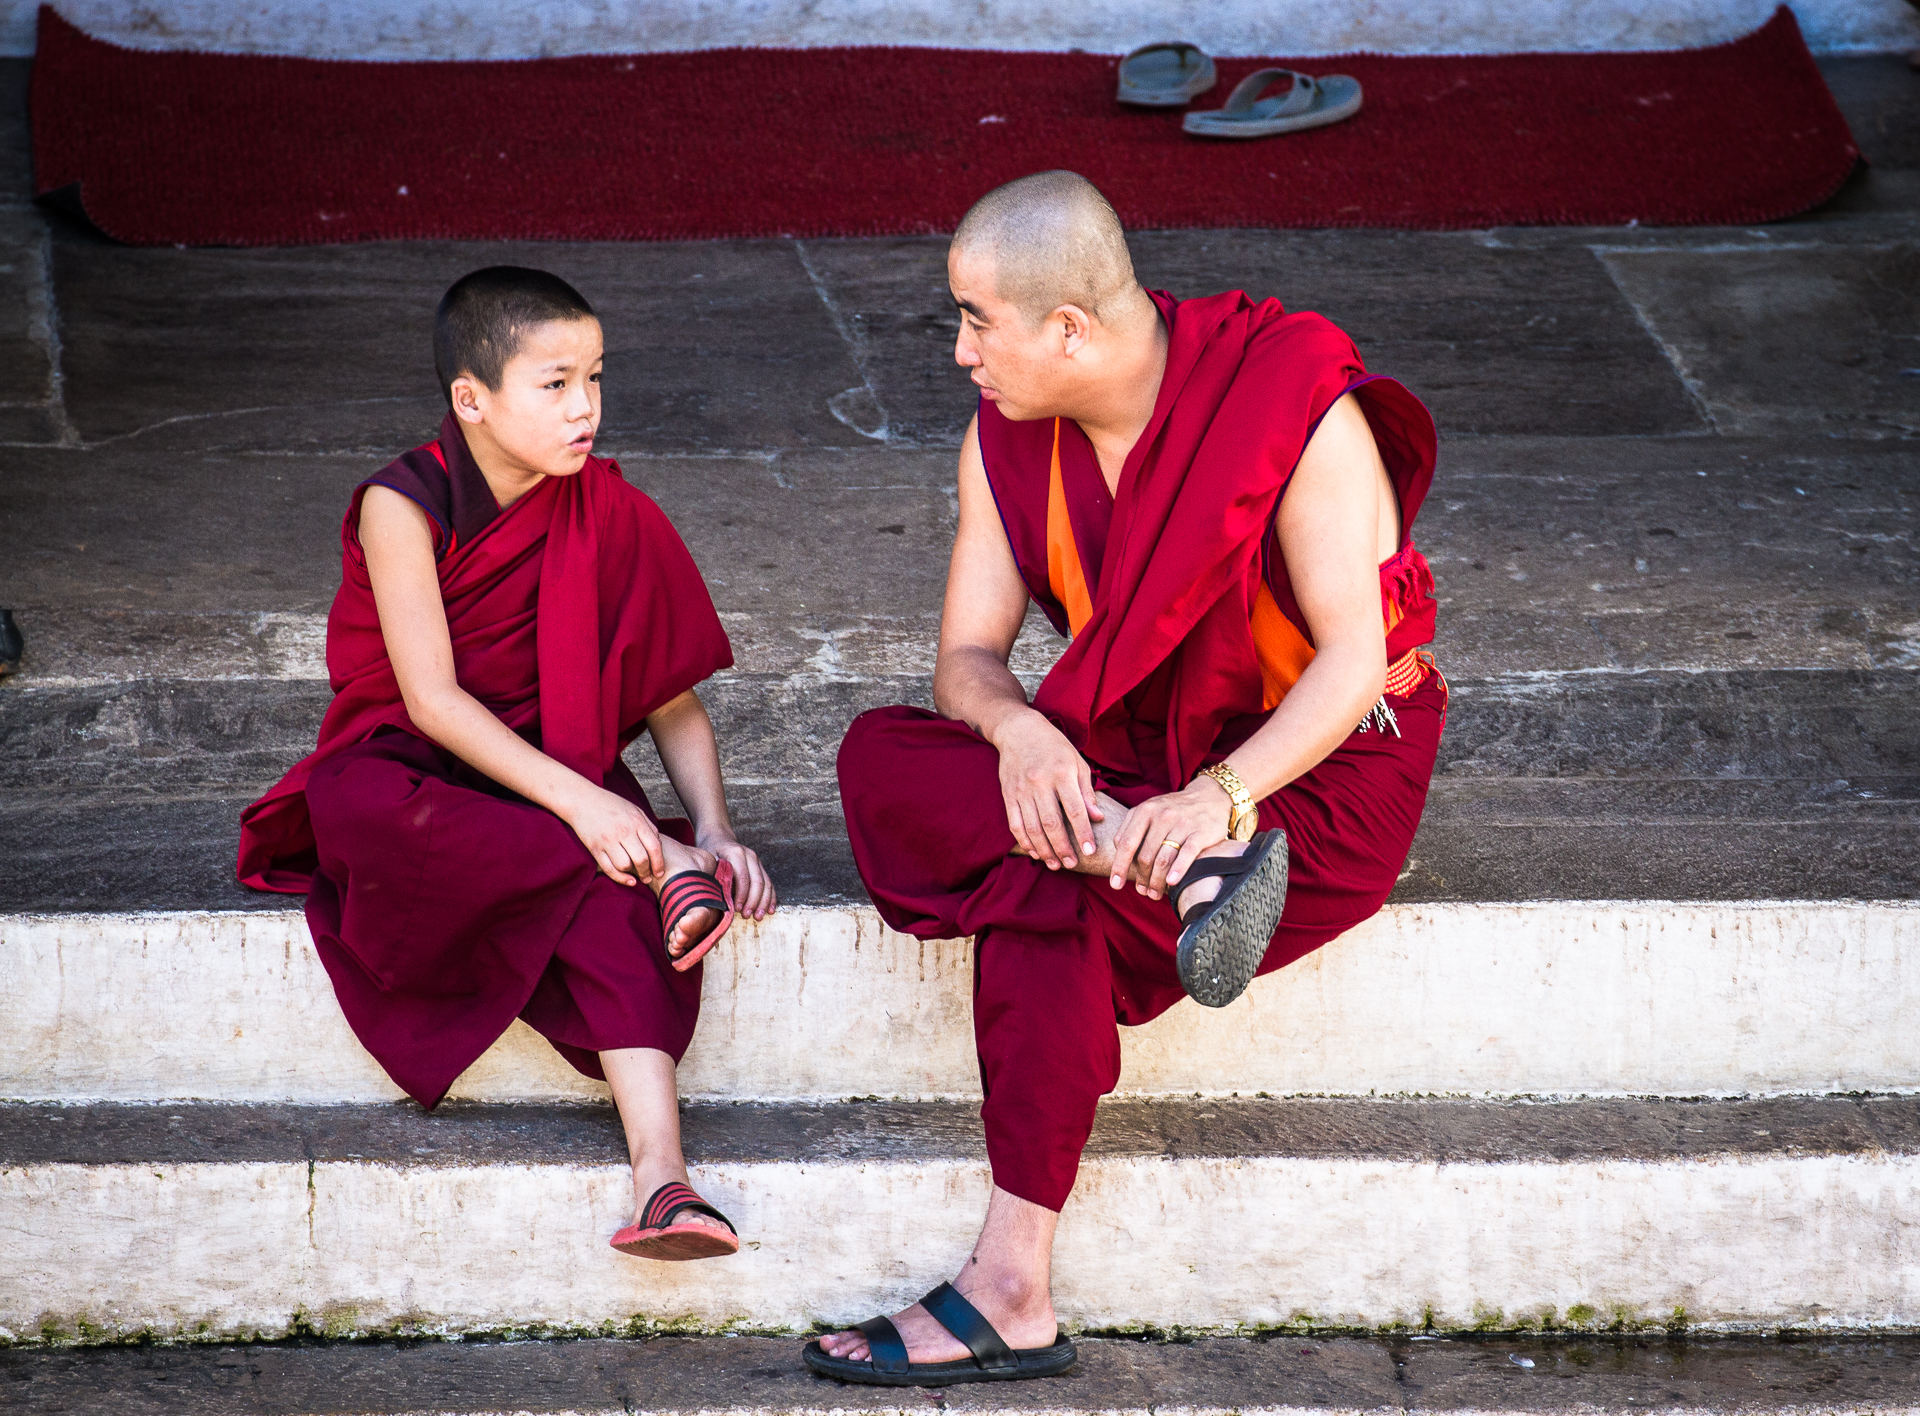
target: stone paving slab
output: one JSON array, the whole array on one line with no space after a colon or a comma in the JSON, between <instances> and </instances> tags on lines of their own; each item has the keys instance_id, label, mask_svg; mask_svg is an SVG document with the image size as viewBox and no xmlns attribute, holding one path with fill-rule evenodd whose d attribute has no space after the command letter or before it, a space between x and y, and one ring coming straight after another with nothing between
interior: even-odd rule
<instances>
[{"instance_id":1,"label":"stone paving slab","mask_svg":"<svg viewBox=\"0 0 1920 1416\"><path fill-rule=\"evenodd\" d=\"M1142 283L1183 296L1234 288L1326 315L1351 333L1372 371L1400 378L1428 401L1444 434L1662 434L1705 429L1682 383L1599 262L1580 246L1521 249L1484 234L1366 232L1218 231L1130 235ZM870 380L895 434L919 441L957 443L973 411L976 396L951 357L957 321L945 283L944 237L807 243L808 255L853 329Z\"/></svg>"},{"instance_id":2,"label":"stone paving slab","mask_svg":"<svg viewBox=\"0 0 1920 1416\"><path fill-rule=\"evenodd\" d=\"M1920 677L1908 670L1835 670L1559 675L1535 680L1450 678L1451 704L1437 769L1441 778L1706 780L1722 785L1766 781L1825 791L1840 779L1920 777L1920 737L1909 728L1920 715ZM0 698L0 788L82 793L120 789L132 795L210 787L263 788L311 749L331 693L318 680L182 680L159 678L95 685L19 688ZM870 708L896 703L929 706L932 681L921 674L812 680L770 675L729 675L704 685L700 694L715 724L728 781L743 800L769 785L831 784L846 723ZM629 750L636 772L647 783L665 781L648 739Z\"/></svg>"},{"instance_id":3,"label":"stone paving slab","mask_svg":"<svg viewBox=\"0 0 1920 1416\"><path fill-rule=\"evenodd\" d=\"M1601 258L1650 331L1663 344L1715 425L1728 432L1818 428L1840 435L1913 436L1920 426L1920 321L1920 242L1835 249L1822 245L1754 251L1705 253L1678 251L1612 252Z\"/></svg>"},{"instance_id":4,"label":"stone paving slab","mask_svg":"<svg viewBox=\"0 0 1920 1416\"><path fill-rule=\"evenodd\" d=\"M1441 616L1436 651L1450 676L1584 669L1858 667L1920 663L1920 445L1908 440L1683 437L1648 439L1485 438L1450 441L1416 534L1435 568ZM339 580L338 524L352 486L378 468L376 456L161 453L136 442L95 450L15 450L9 454L0 535L12 549L4 589L28 630L29 656L14 688L37 678L216 677L253 671L319 677L324 614ZM839 677L930 672L954 517L951 453L875 447L861 451L811 451L760 458L635 457L623 466L674 518L707 579L745 670ZM1035 616L1024 669L1043 670L1058 643ZM305 646L297 666L285 658L291 638ZM180 635L170 662L162 635Z\"/></svg>"},{"instance_id":5,"label":"stone paving slab","mask_svg":"<svg viewBox=\"0 0 1920 1416\"><path fill-rule=\"evenodd\" d=\"M57 229L53 255L69 413L82 436L91 442L171 426L202 445L233 450L334 450L368 445L410 446L438 422L441 406L431 364L431 318L440 293L460 274L486 264L539 265L573 281L601 315L608 346L605 435L663 451L863 444L867 439L833 416L828 401L862 380L790 243L778 241L632 244L415 242L250 251L127 248Z\"/></svg>"},{"instance_id":6,"label":"stone paving slab","mask_svg":"<svg viewBox=\"0 0 1920 1416\"><path fill-rule=\"evenodd\" d=\"M1281 1334L1264 1340L1212 1339L1173 1343L1081 1338L1074 1372L1044 1382L949 1388L937 1398L834 1384L804 1371L795 1338L736 1337L534 1342L312 1344L0 1352L0 1379L24 1410L49 1413L111 1407L130 1416L253 1416L257 1413L490 1412L746 1412L887 1411L938 1407L957 1411L1220 1412L1234 1411L1899 1410L1920 1402L1920 1341L1898 1337L1805 1341L1638 1338L1353 1339Z\"/></svg>"},{"instance_id":7,"label":"stone paving slab","mask_svg":"<svg viewBox=\"0 0 1920 1416\"><path fill-rule=\"evenodd\" d=\"M1541 1103L1455 1100L1211 1099L1104 1099L1086 1155L1098 1158L1284 1158L1495 1165L1516 1162L1639 1161L1740 1157L1920 1154L1920 1096L1861 1098L1837 1096L1725 1100L1590 1100ZM430 1114L410 1102L372 1106L193 1103L52 1105L0 1101L0 1166L366 1161L414 1167L601 1163L625 1154L617 1117L609 1105L445 1103ZM970 1102L891 1102L873 1100L831 1105L743 1103L681 1105L683 1136L690 1163L732 1165L781 1161L882 1164L984 1157L977 1106Z\"/></svg>"},{"instance_id":8,"label":"stone paving slab","mask_svg":"<svg viewBox=\"0 0 1920 1416\"><path fill-rule=\"evenodd\" d=\"M1915 778L1871 776L1817 783L1439 778L1392 901L1398 903L1557 900L1886 900L1920 896L1920 784ZM0 883L0 911L253 910L272 902L233 881L238 815L259 789L206 788L10 793L0 805L0 852L11 864ZM851 857L833 782L812 781L738 788L731 801L736 830L762 855L787 905L865 904L867 896ZM673 811L672 795L657 782L649 789L663 813Z\"/></svg>"}]
</instances>

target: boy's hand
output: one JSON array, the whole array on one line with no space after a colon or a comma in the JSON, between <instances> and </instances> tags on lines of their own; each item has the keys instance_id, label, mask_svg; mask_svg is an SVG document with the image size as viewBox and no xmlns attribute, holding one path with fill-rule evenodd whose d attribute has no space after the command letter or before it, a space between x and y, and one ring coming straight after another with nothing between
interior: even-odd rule
<instances>
[{"instance_id":1,"label":"boy's hand","mask_svg":"<svg viewBox=\"0 0 1920 1416\"><path fill-rule=\"evenodd\" d=\"M702 838L698 844L731 865L735 875L734 896L738 913L762 921L775 910L777 903L776 891L768 873L754 851L729 837L717 837L712 839Z\"/></svg>"},{"instance_id":2,"label":"boy's hand","mask_svg":"<svg viewBox=\"0 0 1920 1416\"><path fill-rule=\"evenodd\" d=\"M653 824L639 808L618 795L603 789L589 787L577 805L563 816L604 874L618 883L629 886L661 879L666 870L659 834Z\"/></svg>"}]
</instances>

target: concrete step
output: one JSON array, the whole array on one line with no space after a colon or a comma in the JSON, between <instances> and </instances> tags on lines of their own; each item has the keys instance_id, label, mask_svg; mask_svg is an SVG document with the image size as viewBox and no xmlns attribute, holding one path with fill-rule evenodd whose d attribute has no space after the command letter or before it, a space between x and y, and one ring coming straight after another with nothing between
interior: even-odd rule
<instances>
[{"instance_id":1,"label":"concrete step","mask_svg":"<svg viewBox=\"0 0 1920 1416\"><path fill-rule=\"evenodd\" d=\"M684 1108L685 1131L697 1185L738 1223L746 1246L735 1259L687 1266L634 1262L605 1245L632 1205L623 1147L611 1107L453 1105L430 1117L414 1107L0 1106L1 1324L18 1341L488 1333L539 1335L806 1329L910 1300L962 1262L984 1207L989 1180L972 1106L873 1102L815 1106L740 1104ZM1839 1330L1920 1325L1920 1099L1848 1097L1748 1101L1507 1103L1431 1101L1127 1100L1105 1103L1055 1248L1056 1296L1064 1321L1076 1330L1242 1332L1278 1328Z\"/></svg>"},{"instance_id":2,"label":"concrete step","mask_svg":"<svg viewBox=\"0 0 1920 1416\"><path fill-rule=\"evenodd\" d=\"M1920 673L1892 665L1876 668L1701 670L1452 679L1454 702L1426 818L1395 900L1906 898L1920 893ZM237 812L313 744L328 697L325 683L305 680L152 679L22 687L0 694L0 848L17 866L0 879L0 910L247 909L261 902L231 879ZM740 829L761 848L790 902L863 902L841 820L833 761L847 721L879 703L930 701L930 679L914 673L825 678L798 673L729 674L704 690L721 740ZM664 811L678 809L656 757L642 745L630 757Z\"/></svg>"},{"instance_id":3,"label":"concrete step","mask_svg":"<svg viewBox=\"0 0 1920 1416\"><path fill-rule=\"evenodd\" d=\"M1889 1337L1795 1341L1686 1337L1547 1338L1531 1335L1462 1339L1408 1334L1372 1339L1276 1336L1271 1340L1221 1338L1171 1343L1079 1337L1080 1360L1068 1376L1035 1384L947 1389L936 1405L958 1411L1127 1413L1360 1412L1609 1412L1653 1409L1676 1412L1893 1412L1920 1406L1920 1339ZM111 1410L119 1416L306 1416L310 1413L576 1413L581 1416L628 1416L632 1413L894 1411L935 1405L910 1393L839 1386L802 1369L794 1338L730 1336L533 1342L307 1344L0 1351L0 1382L20 1409L35 1412Z\"/></svg>"},{"instance_id":4,"label":"concrete step","mask_svg":"<svg viewBox=\"0 0 1920 1416\"><path fill-rule=\"evenodd\" d=\"M1920 1088L1920 904L1787 902L1770 904L1571 903L1396 906L1216 1013L1185 1002L1145 1028L1123 1029L1123 1095L1729 1096ZM373 1102L399 1095L347 1028L299 913L0 916L0 1096L32 1100ZM680 1075L684 1095L705 1099L969 1098L979 1095L971 1028L971 951L967 941L922 941L888 931L869 908L795 907L738 930L708 961L701 1023ZM455 1097L496 1101L605 1096L518 1023L454 1086Z\"/></svg>"}]
</instances>

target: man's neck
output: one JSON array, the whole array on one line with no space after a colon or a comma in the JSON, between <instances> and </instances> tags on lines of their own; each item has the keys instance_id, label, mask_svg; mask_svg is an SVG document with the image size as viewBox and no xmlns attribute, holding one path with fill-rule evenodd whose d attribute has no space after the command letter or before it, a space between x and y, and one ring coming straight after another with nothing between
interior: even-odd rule
<instances>
[{"instance_id":1,"label":"man's neck","mask_svg":"<svg viewBox=\"0 0 1920 1416\"><path fill-rule=\"evenodd\" d=\"M1136 291L1138 304L1126 312L1116 328L1109 326L1110 340L1073 411L1068 414L1087 436L1096 453L1110 492L1116 492L1123 464L1152 418L1165 372L1168 350L1168 332L1158 309L1144 291Z\"/></svg>"}]
</instances>

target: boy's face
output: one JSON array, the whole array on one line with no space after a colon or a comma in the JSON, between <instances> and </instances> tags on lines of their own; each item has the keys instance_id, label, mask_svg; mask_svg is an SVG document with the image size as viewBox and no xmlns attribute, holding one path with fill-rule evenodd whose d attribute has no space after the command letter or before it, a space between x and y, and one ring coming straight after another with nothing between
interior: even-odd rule
<instances>
[{"instance_id":1,"label":"boy's face","mask_svg":"<svg viewBox=\"0 0 1920 1416\"><path fill-rule=\"evenodd\" d=\"M541 323L523 332L518 349L503 371L499 388L493 389L467 374L455 379L450 390L455 412L472 436L477 433L519 471L552 476L577 474L591 451L601 414L602 329L597 319L581 319Z\"/></svg>"}]
</instances>

